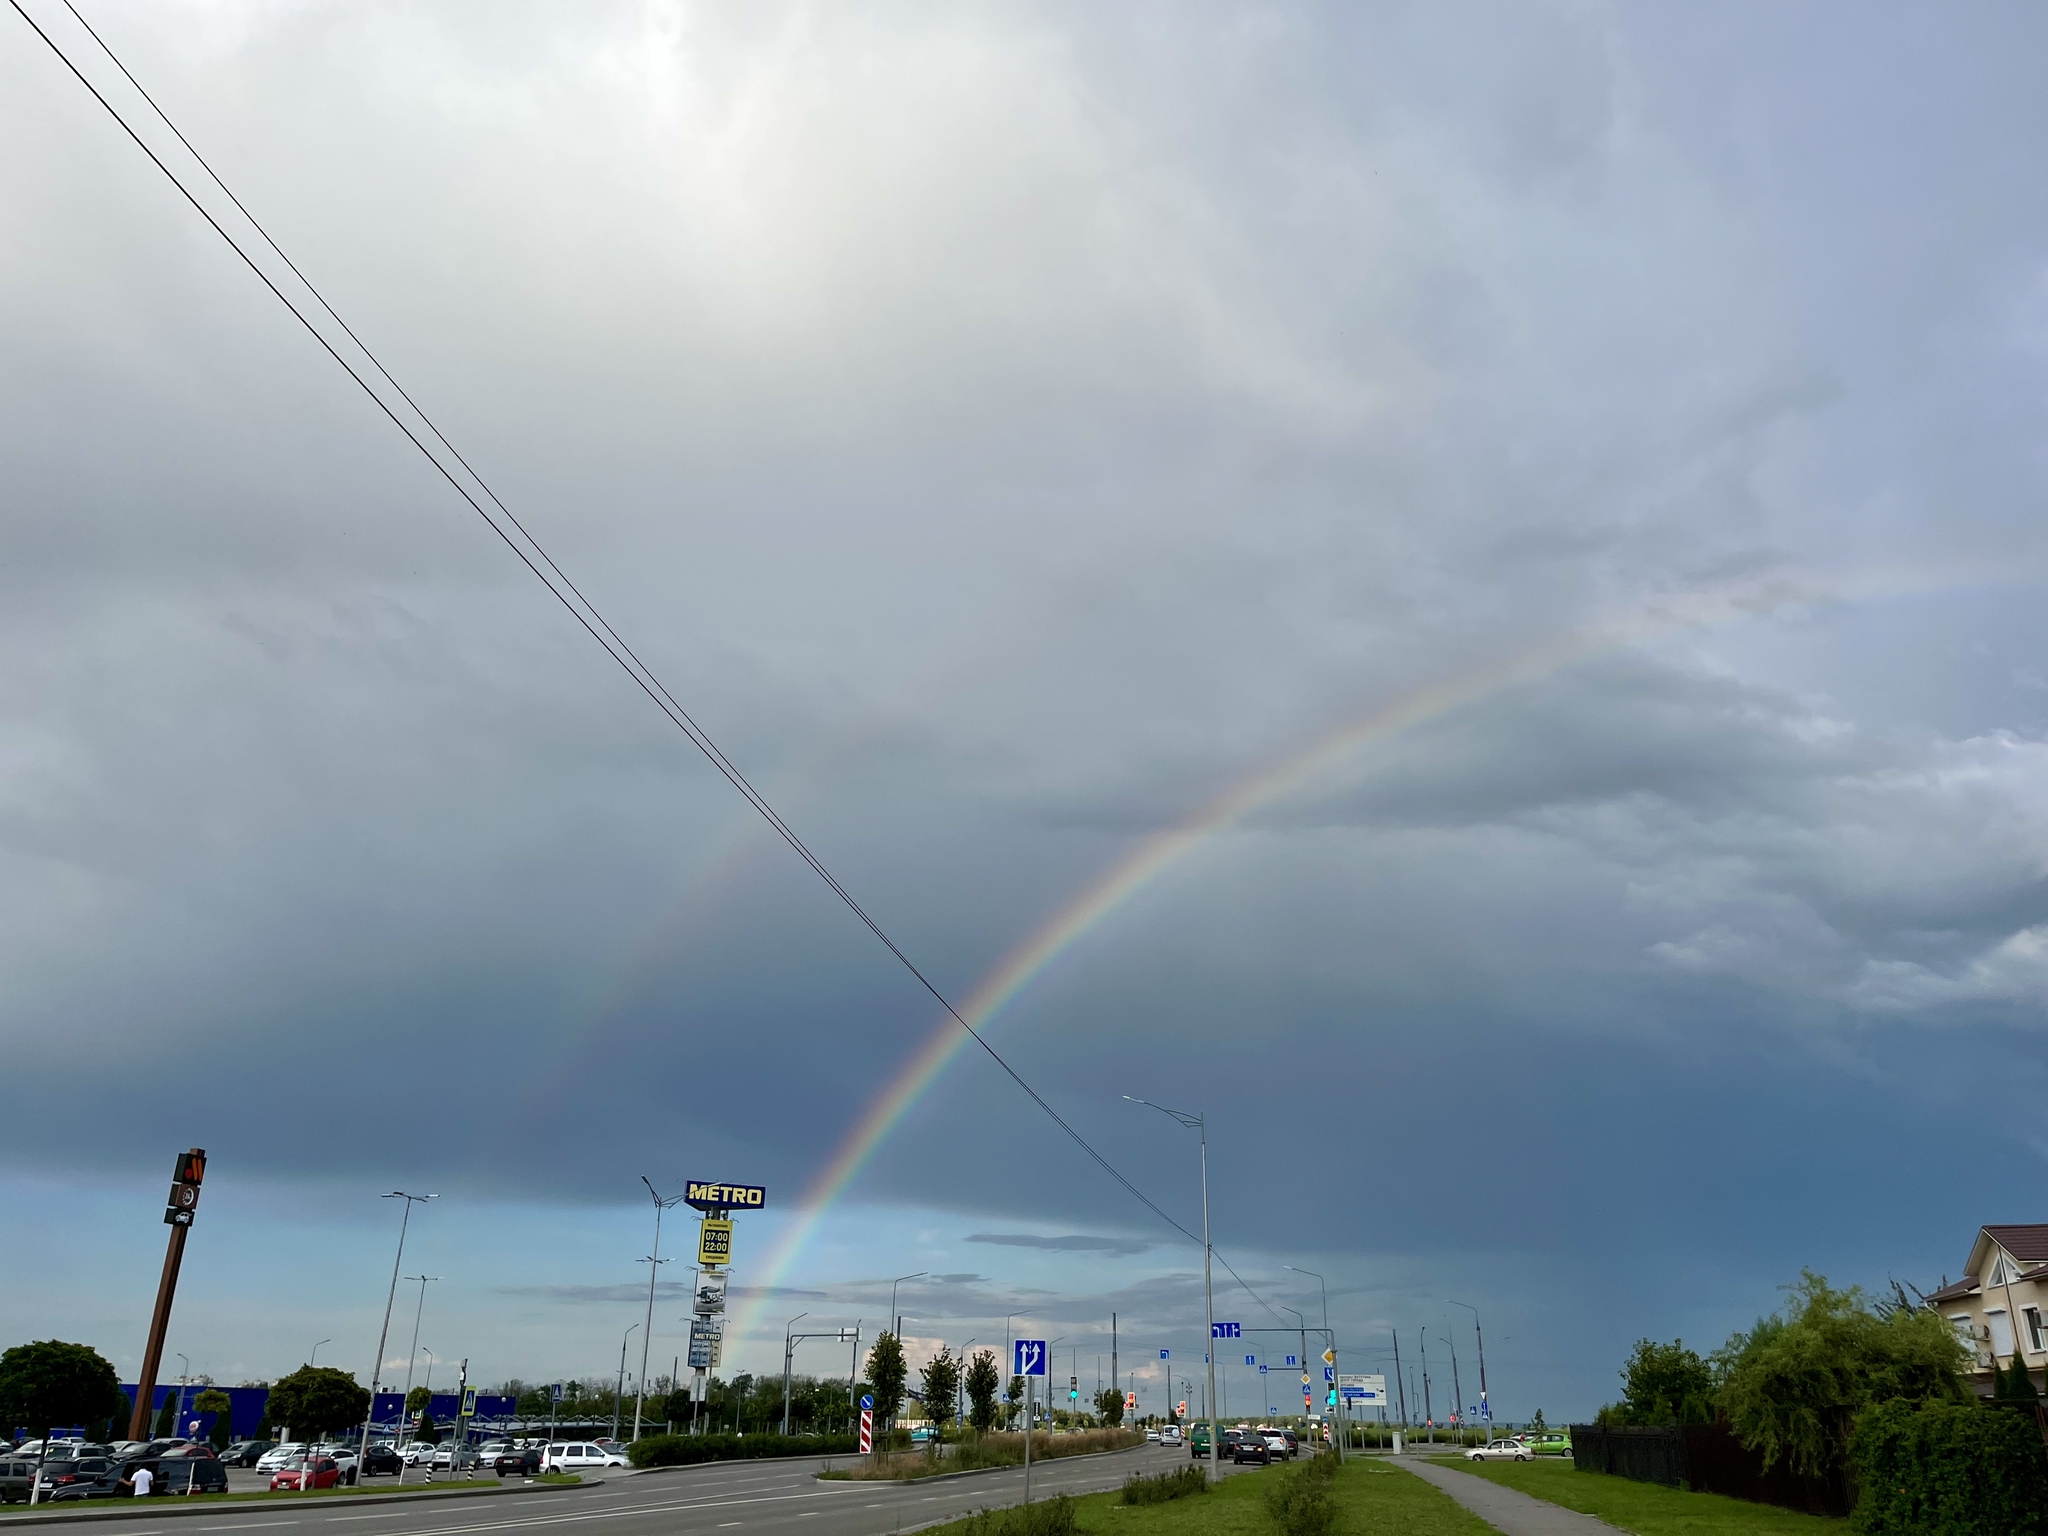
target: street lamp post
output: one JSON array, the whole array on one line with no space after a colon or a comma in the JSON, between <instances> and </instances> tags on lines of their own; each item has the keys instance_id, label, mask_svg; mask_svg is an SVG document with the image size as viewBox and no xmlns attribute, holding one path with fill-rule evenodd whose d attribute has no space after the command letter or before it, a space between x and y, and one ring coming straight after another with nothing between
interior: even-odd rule
<instances>
[{"instance_id":1,"label":"street lamp post","mask_svg":"<svg viewBox=\"0 0 2048 1536\"><path fill-rule=\"evenodd\" d=\"M1454 1396L1453 1421L1460 1430L1456 1443L1463 1445L1463 1431L1467 1426L1463 1423L1462 1390L1454 1342L1447 1336L1440 1335L1440 1341L1445 1343L1450 1349L1454 1376Z\"/></svg>"},{"instance_id":2,"label":"street lamp post","mask_svg":"<svg viewBox=\"0 0 2048 1536\"><path fill-rule=\"evenodd\" d=\"M1492 1421L1483 1348L1483 1333L1481 1329L1478 1309L1470 1304L1446 1298L1447 1304L1456 1305L1474 1311L1475 1333L1478 1343L1482 1416L1486 1424L1487 1440L1490 1445Z\"/></svg>"},{"instance_id":3,"label":"street lamp post","mask_svg":"<svg viewBox=\"0 0 2048 1536\"><path fill-rule=\"evenodd\" d=\"M1213 1250L1210 1238L1209 1206L1206 1171L1206 1114L1190 1114L1126 1095L1128 1101L1151 1107L1168 1116L1186 1128L1197 1129L1200 1137L1203 1222L1205 1312L1208 1326L1205 1344L1205 1358L1208 1364L1208 1411L1210 1430L1210 1480L1220 1481L1220 1444L1219 1427L1215 1414L1216 1405L1214 1348L1215 1328L1211 1271Z\"/></svg>"},{"instance_id":4,"label":"street lamp post","mask_svg":"<svg viewBox=\"0 0 2048 1536\"><path fill-rule=\"evenodd\" d=\"M1284 1265L1286 1269L1318 1279L1321 1302L1323 1332L1329 1340L1329 1352L1333 1357L1337 1354L1333 1332L1329 1329L1327 1307L1327 1289L1325 1277L1321 1274L1298 1266ZM1348 1415L1343 1412L1341 1385L1337 1393L1339 1407L1337 1440L1339 1463L1343 1465L1346 1450L1345 1443L1348 1439ZM1330 1363L1332 1370L1332 1385L1336 1386L1336 1362L1334 1357Z\"/></svg>"},{"instance_id":5,"label":"street lamp post","mask_svg":"<svg viewBox=\"0 0 2048 1536\"><path fill-rule=\"evenodd\" d=\"M423 1312L424 1296L427 1283L441 1278L423 1275L406 1278L420 1281L420 1294L416 1312L415 1328L409 1358L404 1396L409 1404L413 1372L419 1348L418 1339ZM401 1446L405 1443L407 1431L405 1409L402 1404L401 1421Z\"/></svg>"},{"instance_id":6,"label":"street lamp post","mask_svg":"<svg viewBox=\"0 0 2048 1536\"><path fill-rule=\"evenodd\" d=\"M312 1351L308 1361L308 1367L310 1368L317 1362L317 1349L327 1343L333 1341L330 1337L317 1342L312 1348Z\"/></svg>"},{"instance_id":7,"label":"street lamp post","mask_svg":"<svg viewBox=\"0 0 2048 1536\"><path fill-rule=\"evenodd\" d=\"M388 1336L389 1323L395 1300L395 1289L402 1265L403 1250L412 1204L438 1198L435 1194L415 1195L402 1191L391 1191L381 1198L397 1198L404 1202L401 1229L394 1261L394 1268L387 1294L387 1305L373 1367L370 1403L360 1439L359 1464L366 1458L368 1437L375 1418L377 1393L381 1382L381 1369Z\"/></svg>"},{"instance_id":8,"label":"street lamp post","mask_svg":"<svg viewBox=\"0 0 2048 1536\"><path fill-rule=\"evenodd\" d=\"M782 1433L785 1438L789 1435L790 1401L791 1359L793 1348L790 1332L795 1322L808 1315L806 1311L786 1322L785 1337L785 1351L783 1377L784 1410L782 1421Z\"/></svg>"},{"instance_id":9,"label":"street lamp post","mask_svg":"<svg viewBox=\"0 0 2048 1536\"><path fill-rule=\"evenodd\" d=\"M622 1337L621 1358L618 1375L618 1383L615 1393L615 1409L612 1433L615 1441L619 1432L622 1412L623 1382L625 1373L626 1353L631 1333L642 1326L637 1323L629 1326Z\"/></svg>"},{"instance_id":10,"label":"street lamp post","mask_svg":"<svg viewBox=\"0 0 2048 1536\"><path fill-rule=\"evenodd\" d=\"M662 1216L666 1209L680 1202L683 1196L662 1198L645 1176L641 1175L654 1203L656 1218L653 1251L646 1260L650 1265L650 1282L643 1336L643 1358L637 1392L633 1438L636 1442L640 1435L645 1394L648 1353L651 1343L653 1305L659 1264L665 1261L659 1257L659 1244Z\"/></svg>"},{"instance_id":11,"label":"street lamp post","mask_svg":"<svg viewBox=\"0 0 2048 1536\"><path fill-rule=\"evenodd\" d=\"M968 1353L977 1338L970 1338L963 1344L960 1367L956 1372L956 1431L964 1435L964 1386Z\"/></svg>"}]
</instances>

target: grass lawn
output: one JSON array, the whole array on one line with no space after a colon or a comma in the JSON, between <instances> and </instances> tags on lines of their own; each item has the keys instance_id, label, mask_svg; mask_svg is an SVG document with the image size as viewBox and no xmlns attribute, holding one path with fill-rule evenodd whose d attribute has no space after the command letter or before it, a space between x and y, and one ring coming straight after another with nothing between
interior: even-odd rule
<instances>
[{"instance_id":1,"label":"grass lawn","mask_svg":"<svg viewBox=\"0 0 2048 1536\"><path fill-rule=\"evenodd\" d=\"M1159 1505L1123 1506L1114 1492L1081 1496L1075 1500L1078 1531L1084 1536L1275 1536L1275 1527L1260 1498L1267 1480L1290 1472L1277 1467L1231 1476L1206 1495L1189 1496ZM1418 1478L1399 1469L1354 1458L1332 1486L1338 1514L1334 1536L1498 1536L1491 1527ZM968 1522L956 1522L919 1535L946 1536Z\"/></svg>"},{"instance_id":2,"label":"grass lawn","mask_svg":"<svg viewBox=\"0 0 2048 1536\"><path fill-rule=\"evenodd\" d=\"M310 1490L253 1490L192 1496L194 1501L209 1504L291 1501L342 1500L370 1495L394 1495L429 1498L475 1493L495 1485L495 1479L490 1484L480 1480L466 1487L462 1480L402 1485L374 1484ZM131 1498L52 1502L45 1499L36 1511L104 1510L113 1507L130 1508L134 1502ZM574 1485L582 1481L577 1474L545 1474L527 1481L542 1483ZM144 1500L144 1507L153 1507L157 1498L184 1500L183 1493L171 1493ZM22 1514L32 1513L24 1504L18 1512ZM8 1514L17 1512L11 1505Z\"/></svg>"},{"instance_id":3,"label":"grass lawn","mask_svg":"<svg viewBox=\"0 0 2048 1536\"><path fill-rule=\"evenodd\" d=\"M1577 1472L1569 1459L1476 1463L1457 1458L1430 1458L1437 1464L1482 1477L1570 1509L1589 1514L1641 1536L1847 1536L1851 1523L1712 1494L1694 1493L1609 1475Z\"/></svg>"}]
</instances>

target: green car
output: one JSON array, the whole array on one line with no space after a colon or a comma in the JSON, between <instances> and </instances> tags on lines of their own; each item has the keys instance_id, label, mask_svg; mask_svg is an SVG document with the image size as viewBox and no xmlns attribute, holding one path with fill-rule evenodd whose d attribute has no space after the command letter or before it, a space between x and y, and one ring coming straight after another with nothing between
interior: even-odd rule
<instances>
[{"instance_id":1,"label":"green car","mask_svg":"<svg viewBox=\"0 0 2048 1536\"><path fill-rule=\"evenodd\" d=\"M1209 1455L1209 1425L1205 1422L1191 1427L1188 1433L1188 1441L1191 1458L1195 1460L1207 1459Z\"/></svg>"},{"instance_id":2,"label":"green car","mask_svg":"<svg viewBox=\"0 0 2048 1536\"><path fill-rule=\"evenodd\" d=\"M1534 1437L1526 1442L1531 1452L1537 1455L1554 1455L1569 1456L1573 1452L1569 1436L1553 1433Z\"/></svg>"}]
</instances>

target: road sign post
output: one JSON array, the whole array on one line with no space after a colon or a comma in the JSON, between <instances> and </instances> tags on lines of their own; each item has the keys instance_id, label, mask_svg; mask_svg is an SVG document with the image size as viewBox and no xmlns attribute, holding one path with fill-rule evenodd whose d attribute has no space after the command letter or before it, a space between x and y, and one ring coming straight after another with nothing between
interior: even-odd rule
<instances>
[{"instance_id":1,"label":"road sign post","mask_svg":"<svg viewBox=\"0 0 2048 1536\"><path fill-rule=\"evenodd\" d=\"M861 1402L859 1444L861 1455L870 1455L873 1450L873 1399L871 1395L862 1395Z\"/></svg>"},{"instance_id":2,"label":"road sign post","mask_svg":"<svg viewBox=\"0 0 2048 1536\"><path fill-rule=\"evenodd\" d=\"M1047 1376L1047 1347L1045 1341L1018 1339L1014 1342L1013 1377L1022 1377L1025 1387L1024 1503L1030 1504L1030 1479L1031 1469L1033 1378Z\"/></svg>"},{"instance_id":3,"label":"road sign post","mask_svg":"<svg viewBox=\"0 0 2048 1536\"><path fill-rule=\"evenodd\" d=\"M147 1441L152 1431L156 1379L187 1237L195 1215L207 1159L203 1149L193 1148L178 1157L163 1222L172 1228L167 1244L167 1250L138 1380L136 1402L131 1415L128 1438Z\"/></svg>"}]
</instances>

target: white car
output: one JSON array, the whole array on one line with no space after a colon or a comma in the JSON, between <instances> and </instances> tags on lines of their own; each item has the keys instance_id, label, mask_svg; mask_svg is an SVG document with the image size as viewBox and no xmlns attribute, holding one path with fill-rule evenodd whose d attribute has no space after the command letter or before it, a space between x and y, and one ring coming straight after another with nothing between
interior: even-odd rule
<instances>
[{"instance_id":1,"label":"white car","mask_svg":"<svg viewBox=\"0 0 2048 1536\"><path fill-rule=\"evenodd\" d=\"M550 1472L574 1472L612 1467L624 1467L628 1465L626 1457L599 1445L580 1442L556 1444L546 1452L543 1469Z\"/></svg>"},{"instance_id":2,"label":"white car","mask_svg":"<svg viewBox=\"0 0 2048 1536\"><path fill-rule=\"evenodd\" d=\"M304 1454L306 1448L302 1443L291 1442L279 1444L259 1457L255 1470L261 1473L275 1473Z\"/></svg>"},{"instance_id":3,"label":"white car","mask_svg":"<svg viewBox=\"0 0 2048 1536\"><path fill-rule=\"evenodd\" d=\"M431 1471L443 1470L460 1471L476 1467L479 1459L475 1449L466 1445L457 1445L451 1442L435 1447L428 1464Z\"/></svg>"},{"instance_id":4,"label":"white car","mask_svg":"<svg viewBox=\"0 0 2048 1536\"><path fill-rule=\"evenodd\" d=\"M1512 1460L1520 1462L1532 1461L1533 1457L1528 1447L1512 1440L1501 1440L1488 1445L1472 1448L1464 1453L1466 1459L1475 1461L1494 1460Z\"/></svg>"},{"instance_id":5,"label":"white car","mask_svg":"<svg viewBox=\"0 0 2048 1536\"><path fill-rule=\"evenodd\" d=\"M1178 1445L1182 1443L1182 1435L1178 1426L1166 1426L1159 1431L1159 1438L1161 1443L1167 1445Z\"/></svg>"}]
</instances>

